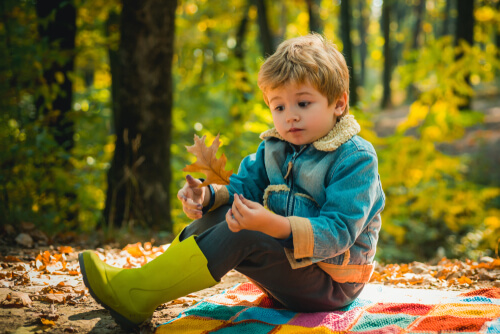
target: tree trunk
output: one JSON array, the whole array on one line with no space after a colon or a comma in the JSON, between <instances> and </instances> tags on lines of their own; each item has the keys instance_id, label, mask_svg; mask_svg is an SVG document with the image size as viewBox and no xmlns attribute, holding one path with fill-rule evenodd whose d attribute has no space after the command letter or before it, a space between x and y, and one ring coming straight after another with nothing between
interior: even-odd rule
<instances>
[{"instance_id":1,"label":"tree trunk","mask_svg":"<svg viewBox=\"0 0 500 334\"><path fill-rule=\"evenodd\" d=\"M105 212L105 218L110 229L117 225L132 225L137 222L158 229L172 230L169 187L171 180L170 159L172 92L172 60L174 52L175 15L177 0L145 0L141 1L123 0L121 19L121 39L119 51L119 65L120 81L118 89L119 105L118 112L115 116L116 145L111 168L108 174L108 188Z\"/></svg>"},{"instance_id":2,"label":"tree trunk","mask_svg":"<svg viewBox=\"0 0 500 334\"><path fill-rule=\"evenodd\" d=\"M309 31L311 32L315 32L321 34L323 33L323 28L321 24L320 16L319 15L319 11L320 5L318 0L306 0L307 8L308 8L309 20Z\"/></svg>"},{"instance_id":3,"label":"tree trunk","mask_svg":"<svg viewBox=\"0 0 500 334\"><path fill-rule=\"evenodd\" d=\"M407 14L410 10L409 6L405 2L401 1L390 2L391 8L391 16L389 24L396 21L399 32L403 30L402 27L404 26L407 19ZM392 64L392 68L395 68L402 58L402 54L405 47L405 41L401 42L398 42L394 40L390 41L392 55L391 60Z\"/></svg>"},{"instance_id":4,"label":"tree trunk","mask_svg":"<svg viewBox=\"0 0 500 334\"><path fill-rule=\"evenodd\" d=\"M238 61L239 65L238 71L240 72L242 76L241 80L246 84L249 84L248 74L245 65L245 59L244 42L248 27L250 3L249 0L247 4L244 8L243 15L237 30L236 37L236 44L234 50L234 54ZM249 92L243 89L238 89L241 99L242 103L247 103L249 100Z\"/></svg>"},{"instance_id":5,"label":"tree trunk","mask_svg":"<svg viewBox=\"0 0 500 334\"><path fill-rule=\"evenodd\" d=\"M382 7L382 28L384 40L383 52L384 56L383 84L383 94L381 103L381 107L384 109L392 106L391 95L391 89L390 85L392 74L392 64L390 42L390 28L391 6L390 0L384 0Z\"/></svg>"},{"instance_id":6,"label":"tree trunk","mask_svg":"<svg viewBox=\"0 0 500 334\"><path fill-rule=\"evenodd\" d=\"M269 25L267 14L267 8L265 0L253 0L257 8L258 23L260 34L260 40L262 48L262 52L265 59L266 58L274 53L275 49L274 45L273 38Z\"/></svg>"},{"instance_id":7,"label":"tree trunk","mask_svg":"<svg viewBox=\"0 0 500 334\"><path fill-rule=\"evenodd\" d=\"M457 10L458 14L455 35L455 46L459 46L461 42L465 42L469 45L472 46L474 42L473 38L474 20L474 0L457 0ZM471 100L470 96L460 96L465 100L459 107L460 110L466 110L470 109ZM467 75L465 79L467 85L471 86L470 81L470 75ZM456 55L456 61L463 57L463 53L461 52Z\"/></svg>"},{"instance_id":8,"label":"tree trunk","mask_svg":"<svg viewBox=\"0 0 500 334\"><path fill-rule=\"evenodd\" d=\"M47 59L44 65L42 86L46 87L46 93L38 96L35 102L37 112L44 115L56 142L68 152L74 147L74 138L75 130L74 121L68 115L72 109L72 82L68 76L74 69L76 24L76 9L73 1L53 0L36 1L36 12L39 19L38 30L40 37L51 52L57 51L58 59ZM53 93L53 86L58 87L58 91ZM51 98L54 93L55 97Z\"/></svg>"},{"instance_id":9,"label":"tree trunk","mask_svg":"<svg viewBox=\"0 0 500 334\"><path fill-rule=\"evenodd\" d=\"M110 10L106 24L106 34L108 49L108 54L112 81L111 90L111 97L113 121L112 127L113 131L116 127L116 116L120 114L119 107L119 100L118 96L119 90L119 86L121 82L120 76L119 55L118 51L119 47L119 38L115 35L119 35L120 21L120 14L115 10Z\"/></svg>"},{"instance_id":10,"label":"tree trunk","mask_svg":"<svg viewBox=\"0 0 500 334\"><path fill-rule=\"evenodd\" d=\"M495 43L498 51L499 49L500 51L500 29L497 28L495 34ZM496 7L497 13L500 13L500 1L498 2ZM500 69L498 68L496 69L497 77L499 73L500 75Z\"/></svg>"},{"instance_id":11,"label":"tree trunk","mask_svg":"<svg viewBox=\"0 0 500 334\"><path fill-rule=\"evenodd\" d=\"M499 51L500 49L500 29L497 28L496 30L495 37L496 46ZM497 14L500 13L500 0L497 4L496 8Z\"/></svg>"},{"instance_id":12,"label":"tree trunk","mask_svg":"<svg viewBox=\"0 0 500 334\"><path fill-rule=\"evenodd\" d=\"M350 92L349 97L349 101L350 105L354 106L358 103L357 92L357 84L356 80L352 48L351 31L351 5L350 0L343 0L341 3L341 27L343 46L343 53L346 59L347 65L350 71L350 77L349 88Z\"/></svg>"},{"instance_id":13,"label":"tree trunk","mask_svg":"<svg viewBox=\"0 0 500 334\"><path fill-rule=\"evenodd\" d=\"M366 68L367 46L367 26L369 22L368 17L369 19L369 9L365 5L363 1L358 1L358 9L360 13L358 23L358 29L360 37L361 42L359 47L360 57L360 75L359 79L360 79L359 85L364 86L366 74Z\"/></svg>"},{"instance_id":14,"label":"tree trunk","mask_svg":"<svg viewBox=\"0 0 500 334\"><path fill-rule=\"evenodd\" d=\"M420 43L419 44L419 39L421 34L422 28L422 22L426 5L426 0L420 0L420 1L416 8L416 19L413 37L412 49L414 50L418 48Z\"/></svg>"},{"instance_id":15,"label":"tree trunk","mask_svg":"<svg viewBox=\"0 0 500 334\"><path fill-rule=\"evenodd\" d=\"M412 52L418 49L420 44L420 37L422 29L422 23L425 9L426 5L426 0L420 0L420 2L416 8L416 18L414 31L411 49ZM411 83L410 83L407 90L407 101L413 101L417 93L415 86Z\"/></svg>"}]
</instances>

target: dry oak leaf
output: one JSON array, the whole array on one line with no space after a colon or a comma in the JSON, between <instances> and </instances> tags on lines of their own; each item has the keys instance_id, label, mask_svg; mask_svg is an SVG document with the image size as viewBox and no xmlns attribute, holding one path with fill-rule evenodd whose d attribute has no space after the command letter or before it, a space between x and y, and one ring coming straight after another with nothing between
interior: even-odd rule
<instances>
[{"instance_id":1,"label":"dry oak leaf","mask_svg":"<svg viewBox=\"0 0 500 334\"><path fill-rule=\"evenodd\" d=\"M220 144L219 138L220 134L218 134L213 141L210 147L205 146L205 135L200 138L196 135L194 135L194 146L186 146L187 151L193 154L197 157L197 161L194 163L185 167L182 171L189 172L200 172L206 175L206 178L203 183L198 186L201 187L213 184L225 185L229 184L229 178L232 174L232 171L225 171L225 167L227 160L226 156L223 153L219 159L216 158L216 154Z\"/></svg>"},{"instance_id":2,"label":"dry oak leaf","mask_svg":"<svg viewBox=\"0 0 500 334\"><path fill-rule=\"evenodd\" d=\"M12 308L31 307L32 303L32 302L28 294L21 292L11 292L6 296L5 300L2 301L0 305L5 308Z\"/></svg>"}]
</instances>

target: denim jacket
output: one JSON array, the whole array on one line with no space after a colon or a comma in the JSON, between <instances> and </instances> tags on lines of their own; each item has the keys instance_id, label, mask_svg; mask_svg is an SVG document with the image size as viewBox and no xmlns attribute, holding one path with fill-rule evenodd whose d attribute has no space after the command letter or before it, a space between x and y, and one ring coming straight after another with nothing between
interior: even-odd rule
<instances>
[{"instance_id":1,"label":"denim jacket","mask_svg":"<svg viewBox=\"0 0 500 334\"><path fill-rule=\"evenodd\" d=\"M304 267L315 263L339 283L368 283L374 268L374 259L381 222L380 214L384 207L385 199L378 172L378 162L375 150L371 144L357 135L360 130L359 125L352 115L345 115L327 135L313 143L297 147L284 140L274 128L261 134L262 141L256 153L246 157L241 163L238 173L231 175L229 186L214 186L215 194L214 208L227 203L232 203L234 194L241 194L248 199L258 202L275 213L287 217L291 225L293 240L293 249L285 248L285 252L292 268Z\"/></svg>"}]
</instances>

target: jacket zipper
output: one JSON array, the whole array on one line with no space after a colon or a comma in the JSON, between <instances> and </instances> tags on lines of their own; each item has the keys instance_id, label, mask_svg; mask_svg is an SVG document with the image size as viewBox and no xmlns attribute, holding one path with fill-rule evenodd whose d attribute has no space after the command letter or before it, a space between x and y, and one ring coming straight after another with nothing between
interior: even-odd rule
<instances>
[{"instance_id":1,"label":"jacket zipper","mask_svg":"<svg viewBox=\"0 0 500 334\"><path fill-rule=\"evenodd\" d=\"M294 152L292 159L288 162L287 172L285 176L285 179L289 179L289 187L290 189L287 200L286 212L287 216L291 216L293 213L294 209L293 194L294 180L292 171L294 163L297 158L308 146L309 145L304 145L298 152Z\"/></svg>"}]
</instances>

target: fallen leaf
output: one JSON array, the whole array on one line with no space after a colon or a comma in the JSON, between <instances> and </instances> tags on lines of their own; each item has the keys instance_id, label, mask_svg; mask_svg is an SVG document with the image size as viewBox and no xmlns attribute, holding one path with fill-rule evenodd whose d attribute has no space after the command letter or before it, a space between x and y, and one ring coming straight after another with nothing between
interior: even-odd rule
<instances>
[{"instance_id":1,"label":"fallen leaf","mask_svg":"<svg viewBox=\"0 0 500 334\"><path fill-rule=\"evenodd\" d=\"M6 297L4 301L2 301L1 305L2 307L11 308L31 307L32 302L30 298L26 293L18 292L10 292Z\"/></svg>"},{"instance_id":2,"label":"fallen leaf","mask_svg":"<svg viewBox=\"0 0 500 334\"><path fill-rule=\"evenodd\" d=\"M220 146L219 135L216 136L210 147L205 146L205 141L206 135L201 138L194 134L194 146L186 146L187 152L194 154L197 158L196 162L185 167L182 171L189 172L199 172L205 174L206 178L203 183L198 186L201 187L211 184L216 184L225 185L229 184L229 178L232 174L232 171L225 171L225 167L227 160L226 156L224 154L218 159L216 158L216 154L219 147Z\"/></svg>"},{"instance_id":3,"label":"fallen leaf","mask_svg":"<svg viewBox=\"0 0 500 334\"><path fill-rule=\"evenodd\" d=\"M466 276L461 276L458 280L459 284L472 284L472 280L470 279Z\"/></svg>"},{"instance_id":4,"label":"fallen leaf","mask_svg":"<svg viewBox=\"0 0 500 334\"><path fill-rule=\"evenodd\" d=\"M66 296L63 294L45 294L47 295L34 296L34 299L40 301L48 302L50 303L65 304L67 299L66 300Z\"/></svg>"},{"instance_id":5,"label":"fallen leaf","mask_svg":"<svg viewBox=\"0 0 500 334\"><path fill-rule=\"evenodd\" d=\"M143 257L144 255L144 250L141 245L141 242L139 242L135 244L129 244L122 249L127 252L134 257Z\"/></svg>"},{"instance_id":6,"label":"fallen leaf","mask_svg":"<svg viewBox=\"0 0 500 334\"><path fill-rule=\"evenodd\" d=\"M48 326L55 326L55 322L54 321L43 318L40 318L43 325Z\"/></svg>"},{"instance_id":7,"label":"fallen leaf","mask_svg":"<svg viewBox=\"0 0 500 334\"><path fill-rule=\"evenodd\" d=\"M177 305L190 306L195 304L201 299L197 298L199 299L192 298L182 297L177 299L176 299L168 303L168 305Z\"/></svg>"},{"instance_id":8,"label":"fallen leaf","mask_svg":"<svg viewBox=\"0 0 500 334\"><path fill-rule=\"evenodd\" d=\"M15 256L6 256L1 258L1 261L6 262L23 262L22 260Z\"/></svg>"},{"instance_id":9,"label":"fallen leaf","mask_svg":"<svg viewBox=\"0 0 500 334\"><path fill-rule=\"evenodd\" d=\"M58 252L62 254L66 253L67 254L74 252L73 248L70 246L59 246L58 248Z\"/></svg>"}]
</instances>

